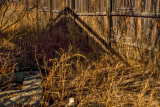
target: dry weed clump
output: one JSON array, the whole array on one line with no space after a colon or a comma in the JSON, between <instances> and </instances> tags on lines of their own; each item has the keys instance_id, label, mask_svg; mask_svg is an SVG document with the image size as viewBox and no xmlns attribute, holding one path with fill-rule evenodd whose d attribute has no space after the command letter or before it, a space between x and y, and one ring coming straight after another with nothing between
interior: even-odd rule
<instances>
[{"instance_id":1,"label":"dry weed clump","mask_svg":"<svg viewBox=\"0 0 160 107\"><path fill-rule=\"evenodd\" d=\"M133 67L128 67L120 61L116 57L109 54L102 54L100 60L94 61L88 60L84 55L78 54L73 54L71 50L66 53L59 53L60 58L50 59L49 61L53 63L48 67L46 60L43 67L45 72L49 72L47 76L42 76L44 81L43 82L44 95L43 98L44 106L63 106L67 105L69 99L74 97L75 105L81 107L90 106L88 107L95 106L124 106L158 106L159 99L160 95L159 86L160 85L159 80L159 69L154 66L148 66L146 67L142 64L138 63Z\"/></svg>"},{"instance_id":2,"label":"dry weed clump","mask_svg":"<svg viewBox=\"0 0 160 107\"><path fill-rule=\"evenodd\" d=\"M15 70L16 65L15 60L10 53L0 52L0 87L8 83L12 78L13 74Z\"/></svg>"}]
</instances>

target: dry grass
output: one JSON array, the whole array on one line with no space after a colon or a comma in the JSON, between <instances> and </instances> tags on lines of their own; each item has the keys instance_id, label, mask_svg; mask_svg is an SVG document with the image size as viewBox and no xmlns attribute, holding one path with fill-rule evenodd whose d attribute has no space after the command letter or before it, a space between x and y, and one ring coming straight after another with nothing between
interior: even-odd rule
<instances>
[{"instance_id":1,"label":"dry grass","mask_svg":"<svg viewBox=\"0 0 160 107\"><path fill-rule=\"evenodd\" d=\"M8 83L12 78L9 77L12 77L16 66L15 60L10 53L6 53L4 52L2 53L1 51L0 56L0 87Z\"/></svg>"},{"instance_id":2,"label":"dry grass","mask_svg":"<svg viewBox=\"0 0 160 107\"><path fill-rule=\"evenodd\" d=\"M53 63L51 66L47 66L47 63L45 63L44 69L50 73L44 78L43 84L44 92L44 101L46 105L51 104L50 106L63 106L67 104L69 98L73 97L76 102L76 106L82 107L85 106L150 106L158 106L160 94L159 87L160 83L159 82L159 70L157 66L151 65L144 66L143 64L139 63L131 67L128 67L114 56L107 54L103 54L100 60L95 62L89 61L86 58L86 57L80 54L73 54L70 50L69 52L61 54L59 59L49 59Z\"/></svg>"},{"instance_id":3,"label":"dry grass","mask_svg":"<svg viewBox=\"0 0 160 107\"><path fill-rule=\"evenodd\" d=\"M79 49L78 50L76 45L79 44L78 40L85 41L81 43L83 44L87 43L85 42L86 32L84 31L79 31L79 27L75 27L74 23L71 21L66 25L67 33L64 33L64 28L59 26L60 29L54 33L52 30L52 33L48 32L48 29L44 29L46 24L43 20L47 17L48 20L50 15L45 15L39 14L39 19L34 12L29 12L24 16L22 20L7 29L6 32L10 34L4 44L7 48L10 41L12 45L12 42L18 50L23 47L25 51L30 49L34 49L35 46L39 48L44 51L36 52L42 57L43 55L43 65L39 66L46 75L42 75L43 80L42 85L44 93L42 103L43 106L65 106L68 102L71 97L75 99L75 105L79 107L109 106L136 106L145 107L160 106L160 71L160 55L159 51L155 52L151 51L146 51L145 47L141 43L141 49L133 47L121 45L119 41L117 44L112 44L113 47L122 57L123 55L132 66L130 68L126 65L114 55L108 52L106 53L101 52L96 55L96 51L99 50L99 46L94 44L93 43L94 39L89 37L88 42L89 48L93 50L88 52L85 51L86 44ZM2 74L7 72L8 67L11 68L10 71L15 68L14 61L10 61L12 58L8 60L6 56L3 61L1 58L1 70ZM45 50L49 48L41 48L46 45L42 43L50 43L55 45L52 48L55 46L60 46L59 50L51 50L56 56L49 57L49 55ZM94 16L90 19L92 20L91 24L94 30L98 22ZM16 20L10 20L6 26L1 27L0 32ZM65 44L67 49L61 49ZM35 57L37 58L37 63L39 63L39 57ZM100 56L98 57L93 60L94 56ZM62 41L57 43L56 39ZM53 40L52 36L55 36L54 40ZM67 37L70 39L68 43ZM2 22L1 26L5 24ZM59 37L56 38L57 34ZM48 42L52 40L52 42Z\"/></svg>"}]
</instances>

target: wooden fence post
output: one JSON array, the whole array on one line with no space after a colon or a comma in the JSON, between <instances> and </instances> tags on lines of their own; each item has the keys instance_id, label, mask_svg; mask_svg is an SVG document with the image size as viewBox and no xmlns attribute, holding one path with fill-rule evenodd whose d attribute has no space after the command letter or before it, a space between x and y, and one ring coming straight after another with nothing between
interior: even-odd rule
<instances>
[{"instance_id":1,"label":"wooden fence post","mask_svg":"<svg viewBox=\"0 0 160 107\"><path fill-rule=\"evenodd\" d=\"M52 0L50 0L50 18L51 20L53 15L52 12L52 8L53 10L52 4Z\"/></svg>"},{"instance_id":2,"label":"wooden fence post","mask_svg":"<svg viewBox=\"0 0 160 107\"><path fill-rule=\"evenodd\" d=\"M108 35L107 34L108 38L107 36L107 41L111 47L111 41L110 43L111 35L111 29L112 19L111 15L112 7L112 0L107 0L106 10L107 12L106 11L107 15L106 13L107 19L106 17L107 21L106 19L106 24L107 28L106 26L107 33Z\"/></svg>"}]
</instances>

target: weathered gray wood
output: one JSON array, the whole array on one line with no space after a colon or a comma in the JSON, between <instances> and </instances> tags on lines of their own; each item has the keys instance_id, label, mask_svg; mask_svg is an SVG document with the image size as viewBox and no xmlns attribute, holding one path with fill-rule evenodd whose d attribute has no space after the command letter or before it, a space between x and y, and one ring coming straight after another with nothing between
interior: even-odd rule
<instances>
[{"instance_id":1,"label":"weathered gray wood","mask_svg":"<svg viewBox=\"0 0 160 107\"><path fill-rule=\"evenodd\" d=\"M81 12L81 7L82 3L81 5L81 0L79 0L79 8L78 12Z\"/></svg>"},{"instance_id":2,"label":"weathered gray wood","mask_svg":"<svg viewBox=\"0 0 160 107\"><path fill-rule=\"evenodd\" d=\"M56 6L55 0L52 0L52 6L53 10L51 11L56 10L55 4Z\"/></svg>"}]
</instances>

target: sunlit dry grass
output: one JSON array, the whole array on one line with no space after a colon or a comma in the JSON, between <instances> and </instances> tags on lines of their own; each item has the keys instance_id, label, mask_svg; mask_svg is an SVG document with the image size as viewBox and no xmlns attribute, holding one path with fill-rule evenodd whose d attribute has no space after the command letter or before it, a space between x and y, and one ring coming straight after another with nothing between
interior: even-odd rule
<instances>
[{"instance_id":1,"label":"sunlit dry grass","mask_svg":"<svg viewBox=\"0 0 160 107\"><path fill-rule=\"evenodd\" d=\"M123 63L116 58L116 57L109 54L103 54L100 59L100 60L95 62L89 61L83 55L77 54L74 55L71 51L61 54L59 59L55 58L50 60L53 64L50 66L45 65L44 67L46 71L50 71L47 77L44 77L43 87L44 91L44 101L46 105L51 103L51 106L60 106L68 104L68 99L72 97L76 100L75 104L78 106L136 106L158 106L159 98L159 68L153 65L145 65L139 62L135 64L135 62L133 67L128 67Z\"/></svg>"}]
</instances>

